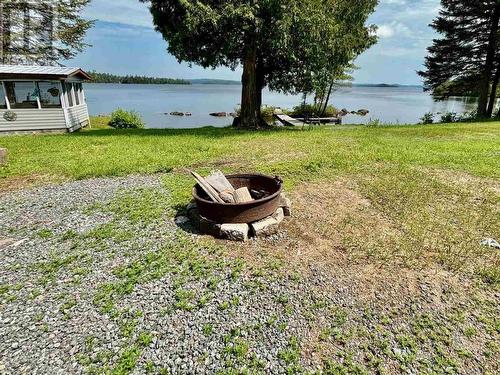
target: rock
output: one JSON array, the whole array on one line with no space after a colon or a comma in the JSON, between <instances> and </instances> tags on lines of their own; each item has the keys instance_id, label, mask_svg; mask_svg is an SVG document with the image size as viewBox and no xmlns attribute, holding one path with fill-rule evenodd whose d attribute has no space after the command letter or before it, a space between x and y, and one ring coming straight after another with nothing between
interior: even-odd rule
<instances>
[{"instance_id":1,"label":"rock","mask_svg":"<svg viewBox=\"0 0 500 375\"><path fill-rule=\"evenodd\" d=\"M199 229L201 233L207 234L211 235L215 237L220 237L221 228L221 224L218 224L200 215L199 216Z\"/></svg>"},{"instance_id":2,"label":"rock","mask_svg":"<svg viewBox=\"0 0 500 375\"><path fill-rule=\"evenodd\" d=\"M220 227L220 237L226 239L234 241L247 241L248 239L249 228L248 224L222 224Z\"/></svg>"},{"instance_id":3,"label":"rock","mask_svg":"<svg viewBox=\"0 0 500 375\"><path fill-rule=\"evenodd\" d=\"M284 209L281 207L277 209L277 210L272 216L277 222L277 224L279 224L283 221L285 216L284 213Z\"/></svg>"},{"instance_id":4,"label":"rock","mask_svg":"<svg viewBox=\"0 0 500 375\"><path fill-rule=\"evenodd\" d=\"M185 112L184 115L187 116L192 116L192 113L190 112Z\"/></svg>"},{"instance_id":5,"label":"rock","mask_svg":"<svg viewBox=\"0 0 500 375\"><path fill-rule=\"evenodd\" d=\"M7 164L8 158L8 154L7 149L3 148L0 148L0 166L3 165Z\"/></svg>"},{"instance_id":6,"label":"rock","mask_svg":"<svg viewBox=\"0 0 500 375\"><path fill-rule=\"evenodd\" d=\"M184 116L184 113L182 112L174 111L169 113L171 114L169 115L176 116Z\"/></svg>"},{"instance_id":7,"label":"rock","mask_svg":"<svg viewBox=\"0 0 500 375\"><path fill-rule=\"evenodd\" d=\"M282 193L280 197L280 201L279 204L282 209L283 207L284 216L291 216L291 202L289 198L287 197L286 197L285 193Z\"/></svg>"},{"instance_id":8,"label":"rock","mask_svg":"<svg viewBox=\"0 0 500 375\"><path fill-rule=\"evenodd\" d=\"M350 113L346 108L343 108L339 113L340 116L345 116Z\"/></svg>"},{"instance_id":9,"label":"rock","mask_svg":"<svg viewBox=\"0 0 500 375\"><path fill-rule=\"evenodd\" d=\"M210 116L219 117L226 117L227 115L227 113L225 112L213 112L215 113L210 113Z\"/></svg>"},{"instance_id":10,"label":"rock","mask_svg":"<svg viewBox=\"0 0 500 375\"><path fill-rule=\"evenodd\" d=\"M184 216L177 216L175 219L175 223L179 226L187 224L191 220L188 217Z\"/></svg>"},{"instance_id":11,"label":"rock","mask_svg":"<svg viewBox=\"0 0 500 375\"><path fill-rule=\"evenodd\" d=\"M491 248L500 249L500 243L494 239L492 238L485 238L487 239L483 239L480 243L482 246L486 246Z\"/></svg>"},{"instance_id":12,"label":"rock","mask_svg":"<svg viewBox=\"0 0 500 375\"><path fill-rule=\"evenodd\" d=\"M193 201L189 203L186 207L186 212L189 214L190 211L196 209L197 211L197 206L195 202Z\"/></svg>"},{"instance_id":13,"label":"rock","mask_svg":"<svg viewBox=\"0 0 500 375\"><path fill-rule=\"evenodd\" d=\"M365 109L358 109L360 110L356 111L356 114L362 116L366 116L369 112L369 110Z\"/></svg>"},{"instance_id":14,"label":"rock","mask_svg":"<svg viewBox=\"0 0 500 375\"><path fill-rule=\"evenodd\" d=\"M4 239L0 239L0 249L1 249L10 245L16 242L16 240L12 238L2 238Z\"/></svg>"},{"instance_id":15,"label":"rock","mask_svg":"<svg viewBox=\"0 0 500 375\"><path fill-rule=\"evenodd\" d=\"M276 233L278 230L279 223L274 217L270 216L254 223L250 224L253 234L257 237L265 237Z\"/></svg>"}]
</instances>

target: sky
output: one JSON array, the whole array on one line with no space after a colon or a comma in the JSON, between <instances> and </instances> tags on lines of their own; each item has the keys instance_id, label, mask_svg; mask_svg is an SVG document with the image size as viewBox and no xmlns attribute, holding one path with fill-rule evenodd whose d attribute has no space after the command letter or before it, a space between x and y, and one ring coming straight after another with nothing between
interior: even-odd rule
<instances>
[{"instance_id":1,"label":"sky","mask_svg":"<svg viewBox=\"0 0 500 375\"><path fill-rule=\"evenodd\" d=\"M83 13L85 18L96 20L94 27L87 32L86 41L92 46L65 64L81 67L85 70L93 70L118 74L136 74L160 77L184 78L188 79L203 78L240 80L241 70L232 71L226 68L219 68L212 70L186 64L179 64L175 58L167 52L167 45L159 33L154 31L151 17L147 5L136 0L93 0ZM410 85L421 84L421 80L416 71L422 68L427 49L436 35L428 25L438 13L440 0L380 0L376 10L369 18L368 23L378 25L379 42L357 58L355 63L359 68L354 72L355 83L394 83Z\"/></svg>"}]
</instances>

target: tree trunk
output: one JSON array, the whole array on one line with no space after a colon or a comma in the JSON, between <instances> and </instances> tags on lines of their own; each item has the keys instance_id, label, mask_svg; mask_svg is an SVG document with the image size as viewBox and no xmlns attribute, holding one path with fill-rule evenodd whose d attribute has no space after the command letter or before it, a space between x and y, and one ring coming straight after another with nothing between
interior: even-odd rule
<instances>
[{"instance_id":1,"label":"tree trunk","mask_svg":"<svg viewBox=\"0 0 500 375\"><path fill-rule=\"evenodd\" d=\"M3 8L2 19L2 40L0 41L2 44L2 63L6 65L9 61L9 53L11 41L11 10L10 5L6 4Z\"/></svg>"},{"instance_id":2,"label":"tree trunk","mask_svg":"<svg viewBox=\"0 0 500 375\"><path fill-rule=\"evenodd\" d=\"M498 29L498 25L500 18L500 3L496 3L491 22L490 32L488 40L488 48L485 65L482 74L479 93L478 108L478 117L487 117L487 109L491 77L495 58L497 39Z\"/></svg>"},{"instance_id":3,"label":"tree trunk","mask_svg":"<svg viewBox=\"0 0 500 375\"><path fill-rule=\"evenodd\" d=\"M492 116L495 105L496 99L497 90L500 79L500 63L499 63L494 77L491 89L487 111L487 116L490 117Z\"/></svg>"},{"instance_id":4,"label":"tree trunk","mask_svg":"<svg viewBox=\"0 0 500 375\"><path fill-rule=\"evenodd\" d=\"M324 107L323 107L321 115L324 116L327 108L328 107L328 103L330 99L331 94L333 87L334 83L333 80L330 84L328 92L324 103Z\"/></svg>"},{"instance_id":5,"label":"tree trunk","mask_svg":"<svg viewBox=\"0 0 500 375\"><path fill-rule=\"evenodd\" d=\"M265 125L261 117L262 89L257 67L257 49L255 44L249 44L246 49L243 67L242 82L241 112L239 119L235 119L233 125L242 128L259 128Z\"/></svg>"}]
</instances>

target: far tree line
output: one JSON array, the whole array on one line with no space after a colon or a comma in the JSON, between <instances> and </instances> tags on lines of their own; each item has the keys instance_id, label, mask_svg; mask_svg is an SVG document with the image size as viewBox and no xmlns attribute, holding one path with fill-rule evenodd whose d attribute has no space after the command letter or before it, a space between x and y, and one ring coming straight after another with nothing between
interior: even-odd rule
<instances>
[{"instance_id":1,"label":"far tree line","mask_svg":"<svg viewBox=\"0 0 500 375\"><path fill-rule=\"evenodd\" d=\"M93 83L111 83L134 84L183 84L187 85L192 84L188 80L169 78L161 78L144 76L134 75L129 75L123 76L106 73L101 73L94 71L89 72Z\"/></svg>"}]
</instances>

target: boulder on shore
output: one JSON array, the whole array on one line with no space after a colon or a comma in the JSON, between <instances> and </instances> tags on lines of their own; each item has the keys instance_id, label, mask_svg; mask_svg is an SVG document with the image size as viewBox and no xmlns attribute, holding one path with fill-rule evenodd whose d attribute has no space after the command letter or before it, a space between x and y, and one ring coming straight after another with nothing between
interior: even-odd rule
<instances>
[{"instance_id":1,"label":"boulder on shore","mask_svg":"<svg viewBox=\"0 0 500 375\"><path fill-rule=\"evenodd\" d=\"M209 114L211 115L209 116L220 117L226 117L227 115L227 113L225 112L214 112Z\"/></svg>"}]
</instances>

